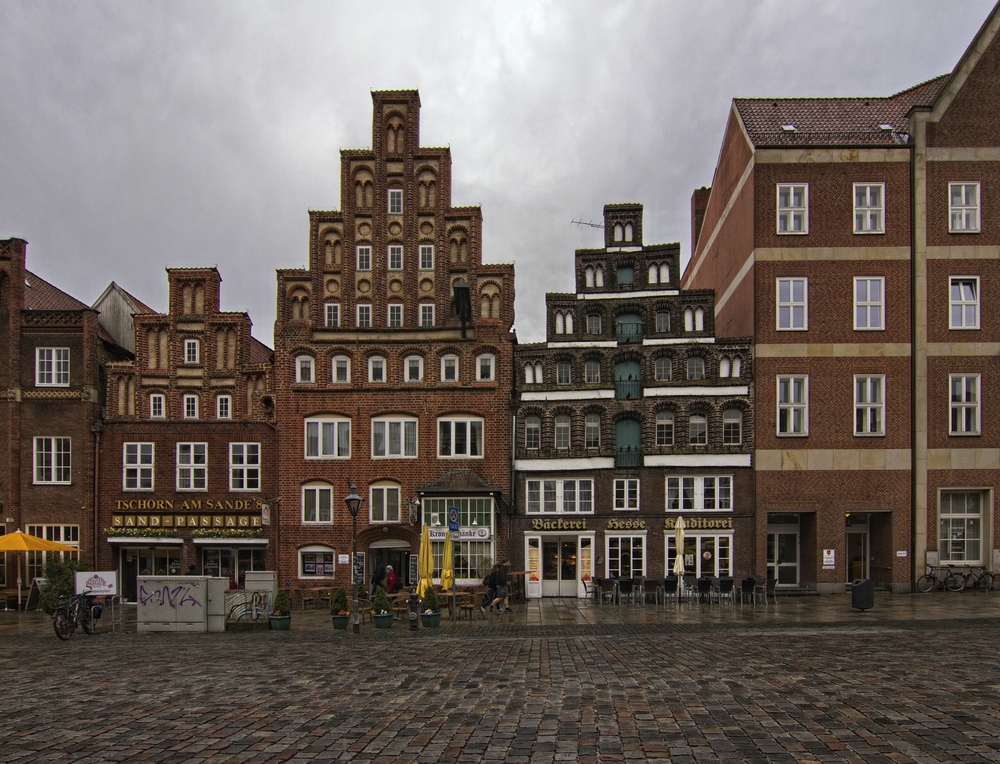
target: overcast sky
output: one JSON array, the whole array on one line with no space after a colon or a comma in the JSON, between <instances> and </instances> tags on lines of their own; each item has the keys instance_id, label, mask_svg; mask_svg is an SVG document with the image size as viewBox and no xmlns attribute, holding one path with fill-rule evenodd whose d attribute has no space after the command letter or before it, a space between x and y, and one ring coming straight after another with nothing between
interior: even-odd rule
<instances>
[{"instance_id":1,"label":"overcast sky","mask_svg":"<svg viewBox=\"0 0 1000 764\"><path fill-rule=\"evenodd\" d=\"M454 205L481 205L484 219L484 260L516 265L516 326L520 342L544 340L544 292L573 291L573 250L603 245L602 232L570 221L600 222L604 203L639 202L645 206L645 244L679 241L685 264L690 253L690 196L696 187L710 184L733 97L886 96L952 70L993 7L993 0L799 1L767 0L444 2L91 2L0 0L0 237L28 240L28 268L89 305L112 280L157 310L166 310L166 267L217 265L222 275L222 309L250 312L256 338L272 345L277 269L308 265L308 209L340 209L339 149L371 147L372 90L417 88L421 98L421 144L452 147Z\"/></svg>"}]
</instances>

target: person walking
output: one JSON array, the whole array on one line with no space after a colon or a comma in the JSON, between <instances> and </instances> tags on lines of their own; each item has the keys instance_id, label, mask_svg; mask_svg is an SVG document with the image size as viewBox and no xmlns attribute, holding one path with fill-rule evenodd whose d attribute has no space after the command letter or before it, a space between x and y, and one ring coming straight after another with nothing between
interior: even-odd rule
<instances>
[{"instance_id":1,"label":"person walking","mask_svg":"<svg viewBox=\"0 0 1000 764\"><path fill-rule=\"evenodd\" d=\"M387 593L391 594L397 592L400 587L392 565L387 565L386 568L385 584Z\"/></svg>"},{"instance_id":2,"label":"person walking","mask_svg":"<svg viewBox=\"0 0 1000 764\"><path fill-rule=\"evenodd\" d=\"M386 568L381 557L376 558L375 566L371 578L371 595L374 600L375 592L377 587L385 588Z\"/></svg>"},{"instance_id":3,"label":"person walking","mask_svg":"<svg viewBox=\"0 0 1000 764\"><path fill-rule=\"evenodd\" d=\"M509 560L496 566L494 573L495 597L490 606L492 608L506 612L512 612L509 606L509 592L507 578L508 569L510 564Z\"/></svg>"}]
</instances>

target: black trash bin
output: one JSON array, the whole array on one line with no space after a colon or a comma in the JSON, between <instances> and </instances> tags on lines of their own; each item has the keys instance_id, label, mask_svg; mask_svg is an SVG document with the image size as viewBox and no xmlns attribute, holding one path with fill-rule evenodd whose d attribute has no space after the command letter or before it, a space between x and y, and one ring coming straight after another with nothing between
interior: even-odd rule
<instances>
[{"instance_id":1,"label":"black trash bin","mask_svg":"<svg viewBox=\"0 0 1000 764\"><path fill-rule=\"evenodd\" d=\"M874 607L874 582L870 579L858 579L853 582L852 589L852 608L858 609L863 611Z\"/></svg>"}]
</instances>

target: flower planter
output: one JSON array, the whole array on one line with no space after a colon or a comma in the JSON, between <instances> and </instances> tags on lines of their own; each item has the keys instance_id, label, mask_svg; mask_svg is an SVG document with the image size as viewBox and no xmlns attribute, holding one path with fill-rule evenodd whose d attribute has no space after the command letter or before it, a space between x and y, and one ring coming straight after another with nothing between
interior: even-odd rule
<instances>
[{"instance_id":1,"label":"flower planter","mask_svg":"<svg viewBox=\"0 0 1000 764\"><path fill-rule=\"evenodd\" d=\"M421 613L421 619L422 625L426 628L436 628L440 626L441 618L441 612L438 611L433 613Z\"/></svg>"},{"instance_id":2,"label":"flower planter","mask_svg":"<svg viewBox=\"0 0 1000 764\"><path fill-rule=\"evenodd\" d=\"M346 630L350 621L351 616L349 615L331 615L332 624L335 630Z\"/></svg>"},{"instance_id":3,"label":"flower planter","mask_svg":"<svg viewBox=\"0 0 1000 764\"><path fill-rule=\"evenodd\" d=\"M387 614L372 614L372 620L375 628L384 629L388 629L392 626L394 618L392 612Z\"/></svg>"},{"instance_id":4,"label":"flower planter","mask_svg":"<svg viewBox=\"0 0 1000 764\"><path fill-rule=\"evenodd\" d=\"M290 630L291 621L292 617L289 615L287 616L268 616L269 624L271 630Z\"/></svg>"}]
</instances>

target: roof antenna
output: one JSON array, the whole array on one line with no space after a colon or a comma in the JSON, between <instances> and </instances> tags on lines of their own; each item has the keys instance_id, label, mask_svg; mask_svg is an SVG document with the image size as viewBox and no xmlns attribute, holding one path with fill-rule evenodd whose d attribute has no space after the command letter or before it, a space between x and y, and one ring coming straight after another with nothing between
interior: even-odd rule
<instances>
[{"instance_id":1,"label":"roof antenna","mask_svg":"<svg viewBox=\"0 0 1000 764\"><path fill-rule=\"evenodd\" d=\"M574 225L587 226L600 229L604 228L604 225L592 222L588 222L574 219L570 223Z\"/></svg>"}]
</instances>

